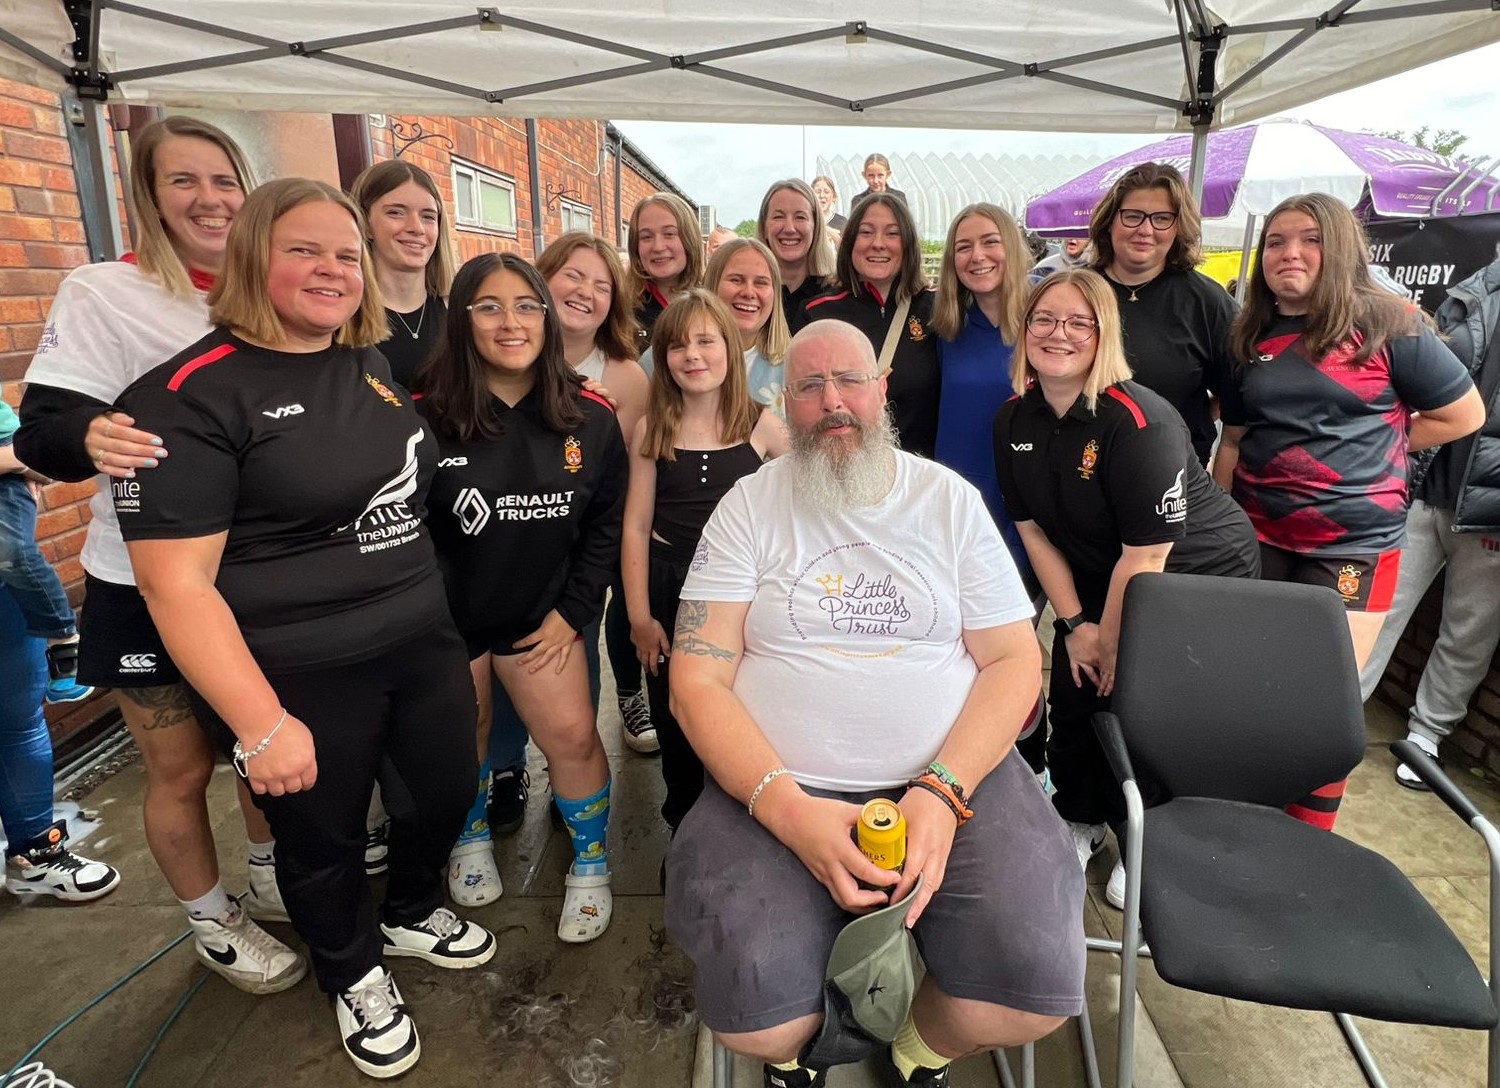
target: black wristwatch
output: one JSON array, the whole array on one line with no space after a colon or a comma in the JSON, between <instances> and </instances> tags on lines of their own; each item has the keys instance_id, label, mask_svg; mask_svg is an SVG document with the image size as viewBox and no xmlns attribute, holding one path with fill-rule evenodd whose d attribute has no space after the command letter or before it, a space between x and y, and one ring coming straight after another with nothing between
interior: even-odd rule
<instances>
[{"instance_id":1,"label":"black wristwatch","mask_svg":"<svg viewBox=\"0 0 1500 1088\"><path fill-rule=\"evenodd\" d=\"M1087 622L1084 613L1081 612L1074 616L1065 618L1059 617L1054 620L1054 629L1060 635L1065 637Z\"/></svg>"}]
</instances>

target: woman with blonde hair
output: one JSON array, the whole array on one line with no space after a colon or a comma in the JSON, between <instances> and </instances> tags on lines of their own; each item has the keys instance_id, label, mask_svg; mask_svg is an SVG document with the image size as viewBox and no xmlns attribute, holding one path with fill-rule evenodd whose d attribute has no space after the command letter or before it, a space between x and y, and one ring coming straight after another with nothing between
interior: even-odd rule
<instances>
[{"instance_id":1,"label":"woman with blonde hair","mask_svg":"<svg viewBox=\"0 0 1500 1088\"><path fill-rule=\"evenodd\" d=\"M1103 274L1115 293L1121 314L1125 353L1137 382L1164 397L1178 412L1191 432L1199 462L1206 465L1216 437L1213 401L1233 379L1228 331L1237 307L1221 286L1195 268L1201 260L1201 221L1196 200L1178 170L1162 163L1145 163L1125 172L1095 208L1089 225L1094 270Z\"/></svg>"},{"instance_id":2,"label":"woman with blonde hair","mask_svg":"<svg viewBox=\"0 0 1500 1088\"><path fill-rule=\"evenodd\" d=\"M391 335L381 346L397 383L407 387L441 335L446 312L445 300L455 269L446 207L441 193L431 176L418 166L398 159L377 163L358 175L349 193L364 215L372 264L385 304L385 312Z\"/></svg>"},{"instance_id":3,"label":"woman with blonde hair","mask_svg":"<svg viewBox=\"0 0 1500 1088\"><path fill-rule=\"evenodd\" d=\"M246 200L229 239L224 276L209 296L214 331L134 383L119 399L122 407L160 432L174 455L114 499L141 589L165 642L192 689L199 720L230 756L278 834L279 880L292 924L308 946L320 987L332 996L343 1046L360 1071L382 1079L410 1069L421 1054L416 1029L383 959L407 955L446 967L476 967L494 955L494 937L443 907L443 875L475 775L473 691L422 513L438 451L408 396L392 388L388 364L375 346L388 332L356 205L325 183L293 178L267 183ZM401 785L411 810L392 826L386 899L377 924L362 866L367 805L382 764Z\"/></svg>"},{"instance_id":4,"label":"woman with blonde hair","mask_svg":"<svg viewBox=\"0 0 1500 1088\"><path fill-rule=\"evenodd\" d=\"M810 186L816 197L820 209L824 215L828 228L833 231L841 231L847 222L846 217L836 211L838 195L836 186L831 178L825 175L819 175L812 180Z\"/></svg>"},{"instance_id":5,"label":"woman with blonde hair","mask_svg":"<svg viewBox=\"0 0 1500 1088\"><path fill-rule=\"evenodd\" d=\"M657 192L640 201L631 212L628 230L629 275L626 293L635 306L635 316L639 326L639 345L642 351L649 346L651 331L656 319L675 296L698 285L702 278L705 248L696 213L686 201L673 193Z\"/></svg>"},{"instance_id":6,"label":"woman with blonde hair","mask_svg":"<svg viewBox=\"0 0 1500 1088\"><path fill-rule=\"evenodd\" d=\"M802 180L793 178L773 183L763 198L757 218L756 236L776 258L781 284L782 304L789 330L794 333L804 322L803 311L807 303L830 287L835 267L835 244L828 233L822 208L812 190Z\"/></svg>"},{"instance_id":7,"label":"woman with blonde hair","mask_svg":"<svg viewBox=\"0 0 1500 1088\"><path fill-rule=\"evenodd\" d=\"M765 244L756 239L742 238L727 243L711 258L705 278L705 287L726 304L740 334L749 394L756 403L770 408L778 418L784 418L782 363L790 337L783 309L783 298L777 262Z\"/></svg>"},{"instance_id":8,"label":"woman with blonde hair","mask_svg":"<svg viewBox=\"0 0 1500 1088\"><path fill-rule=\"evenodd\" d=\"M873 152L864 159L862 174L867 184L867 188L851 200L851 208L865 197L875 193L888 193L905 203L907 194L890 186L892 171L891 163L885 155Z\"/></svg>"},{"instance_id":9,"label":"woman with blonde hair","mask_svg":"<svg viewBox=\"0 0 1500 1088\"><path fill-rule=\"evenodd\" d=\"M621 561L634 645L643 667L662 750L662 773L667 788L661 815L674 831L703 790L703 768L669 708L670 631L674 629L679 596L706 522L718 502L740 477L755 472L765 460L785 452L789 440L779 418L753 403L741 365L741 320L718 295L699 288L667 307L652 337L660 363L653 372L649 412L636 425L631 444L630 477L621 547ZM765 253L761 244L741 239L752 248L741 251Z\"/></svg>"},{"instance_id":10,"label":"woman with blonde hair","mask_svg":"<svg viewBox=\"0 0 1500 1088\"><path fill-rule=\"evenodd\" d=\"M1056 614L1049 695L1051 731L1046 750L1059 814L1069 821L1082 867L1104 846L1106 825L1124 822L1123 798L1089 722L1093 712L1107 708L1114 685L1122 602L1129 579L1146 570L1255 578L1260 568L1253 532L1243 512L1211 481L1195 455L1187 429L1170 403L1132 379L1121 341L1119 310L1109 283L1093 270L1057 272L1031 290L1023 313L1024 331L1012 364L1012 383L1021 394L1002 405L994 424L994 454L1002 492L1034 570ZM1105 893L1115 906L1123 905L1124 869L1117 865Z\"/></svg>"},{"instance_id":11,"label":"woman with blonde hair","mask_svg":"<svg viewBox=\"0 0 1500 1088\"><path fill-rule=\"evenodd\" d=\"M211 330L206 294L224 271L226 240L254 181L242 151L223 130L196 118L172 116L150 124L132 139L129 190L137 249L120 261L83 265L62 280L30 367L14 451L23 463L55 481L97 481L82 554L87 605L80 614L79 682L111 688L147 771L143 818L148 849L189 918L199 961L247 993L269 993L292 986L306 973L306 960L250 921L287 919L278 888L272 832L243 785L237 790L249 844L249 891L236 902L222 885L206 797L214 766L214 749L197 726L181 675L140 595L111 497L113 490L128 495L176 451L118 405L122 389Z\"/></svg>"},{"instance_id":12,"label":"woman with blonde hair","mask_svg":"<svg viewBox=\"0 0 1500 1088\"><path fill-rule=\"evenodd\" d=\"M1346 206L1328 194L1312 193L1286 198L1268 216L1259 241L1256 268L1230 338L1238 369L1223 397L1223 440L1214 464L1214 476L1248 512L1258 538L1265 578L1329 586L1343 597L1357 666L1363 668L1378 638L1394 593L1406 530L1408 454L1451 442L1477 430L1485 420L1484 404L1464 365L1442 343L1418 308L1372 283L1368 270L1368 247L1363 229ZM1316 826L1332 829L1345 787L1341 781L1319 788L1287 811Z\"/></svg>"}]
</instances>

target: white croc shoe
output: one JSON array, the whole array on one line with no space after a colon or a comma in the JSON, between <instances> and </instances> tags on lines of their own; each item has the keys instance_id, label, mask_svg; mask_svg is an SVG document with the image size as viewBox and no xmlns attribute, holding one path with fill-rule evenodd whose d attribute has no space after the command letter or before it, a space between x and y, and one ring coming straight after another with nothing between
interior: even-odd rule
<instances>
[{"instance_id":1,"label":"white croc shoe","mask_svg":"<svg viewBox=\"0 0 1500 1088\"><path fill-rule=\"evenodd\" d=\"M450 854L448 877L449 894L456 904L466 907L478 907L498 900L503 895L503 887L494 857L492 840L485 839L457 845Z\"/></svg>"},{"instance_id":2,"label":"white croc shoe","mask_svg":"<svg viewBox=\"0 0 1500 1088\"><path fill-rule=\"evenodd\" d=\"M594 875L577 875L571 868L565 879L566 888L558 931L558 938L567 943L585 943L599 938L608 927L612 914L612 894L610 888L610 876L607 872Z\"/></svg>"}]
</instances>

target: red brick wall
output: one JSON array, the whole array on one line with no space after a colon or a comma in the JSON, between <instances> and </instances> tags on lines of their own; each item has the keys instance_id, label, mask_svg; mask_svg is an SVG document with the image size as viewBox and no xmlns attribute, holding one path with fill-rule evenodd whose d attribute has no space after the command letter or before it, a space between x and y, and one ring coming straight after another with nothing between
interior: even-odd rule
<instances>
[{"instance_id":1,"label":"red brick wall","mask_svg":"<svg viewBox=\"0 0 1500 1088\"><path fill-rule=\"evenodd\" d=\"M68 270L88 261L70 151L63 129L65 123L57 96L42 89L0 79L0 373L5 399L15 406L22 391L19 384L39 339L55 290ZM38 522L38 542L43 555L54 565L76 607L81 601L83 571L78 559L90 514L86 503L95 490L92 482L53 485L43 491ZM59 740L105 713L111 704L97 699L78 706L48 709L55 737Z\"/></svg>"}]
</instances>

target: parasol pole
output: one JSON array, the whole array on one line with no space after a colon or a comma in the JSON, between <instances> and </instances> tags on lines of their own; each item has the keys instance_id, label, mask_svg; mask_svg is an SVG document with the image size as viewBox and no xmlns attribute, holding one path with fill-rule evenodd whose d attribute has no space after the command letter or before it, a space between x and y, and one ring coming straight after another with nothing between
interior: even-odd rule
<instances>
[{"instance_id":1,"label":"parasol pole","mask_svg":"<svg viewBox=\"0 0 1500 1088\"><path fill-rule=\"evenodd\" d=\"M1257 215L1252 212L1247 214L1245 230L1242 245L1242 253L1235 295L1236 301L1242 304L1247 290L1247 279L1252 249L1254 243Z\"/></svg>"}]
</instances>

